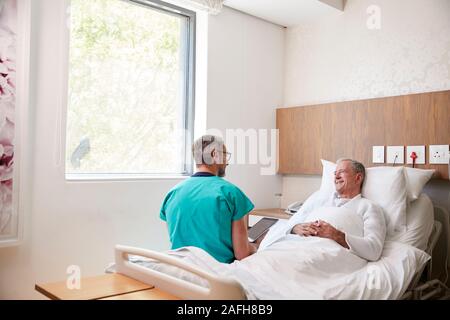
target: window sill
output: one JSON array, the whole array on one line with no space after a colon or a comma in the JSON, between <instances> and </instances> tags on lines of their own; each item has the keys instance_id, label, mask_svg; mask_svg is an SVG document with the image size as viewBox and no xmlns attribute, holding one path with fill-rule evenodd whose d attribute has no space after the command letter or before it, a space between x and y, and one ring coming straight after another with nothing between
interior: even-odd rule
<instances>
[{"instance_id":1,"label":"window sill","mask_svg":"<svg viewBox=\"0 0 450 320\"><path fill-rule=\"evenodd\" d=\"M73 182L79 182L102 181L135 181L158 180L183 180L190 177L192 174L78 174L73 174L67 173L65 176L66 181Z\"/></svg>"}]
</instances>

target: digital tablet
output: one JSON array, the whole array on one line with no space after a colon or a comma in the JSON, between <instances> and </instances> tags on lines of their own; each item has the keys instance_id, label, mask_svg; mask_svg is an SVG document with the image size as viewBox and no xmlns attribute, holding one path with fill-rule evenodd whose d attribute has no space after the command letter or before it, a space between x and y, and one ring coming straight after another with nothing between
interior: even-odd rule
<instances>
[{"instance_id":1,"label":"digital tablet","mask_svg":"<svg viewBox=\"0 0 450 320\"><path fill-rule=\"evenodd\" d=\"M278 221L278 219L272 218L263 218L259 221L252 227L250 229L248 232L248 238L250 242L254 242L255 241L262 235L274 224Z\"/></svg>"}]
</instances>

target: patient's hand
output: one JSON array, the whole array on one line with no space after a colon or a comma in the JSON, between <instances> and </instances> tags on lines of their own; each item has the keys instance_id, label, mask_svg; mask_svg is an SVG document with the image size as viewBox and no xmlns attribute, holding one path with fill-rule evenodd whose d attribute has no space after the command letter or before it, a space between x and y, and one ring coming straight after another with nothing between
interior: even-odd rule
<instances>
[{"instance_id":1,"label":"patient's hand","mask_svg":"<svg viewBox=\"0 0 450 320\"><path fill-rule=\"evenodd\" d=\"M335 241L345 248L349 249L349 247L346 241L345 240L345 233L335 228L331 225L325 221L319 220L319 221L314 223L318 231L316 235L316 236L324 238L327 238Z\"/></svg>"},{"instance_id":2,"label":"patient's hand","mask_svg":"<svg viewBox=\"0 0 450 320\"><path fill-rule=\"evenodd\" d=\"M296 234L302 236L316 236L318 233L318 228L316 224L314 223L301 223L303 224L299 224L295 225L291 232L291 233Z\"/></svg>"}]
</instances>

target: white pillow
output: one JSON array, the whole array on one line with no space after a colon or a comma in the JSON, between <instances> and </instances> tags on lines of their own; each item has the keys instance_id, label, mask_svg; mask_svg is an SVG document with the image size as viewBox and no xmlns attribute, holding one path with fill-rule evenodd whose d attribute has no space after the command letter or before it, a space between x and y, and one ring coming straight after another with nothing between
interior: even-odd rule
<instances>
[{"instance_id":1,"label":"white pillow","mask_svg":"<svg viewBox=\"0 0 450 320\"><path fill-rule=\"evenodd\" d=\"M407 167L405 167L405 174L407 182L408 196L408 201L411 202L417 199L421 193L425 185L431 178L436 170L431 169L431 170L418 169Z\"/></svg>"},{"instance_id":2,"label":"white pillow","mask_svg":"<svg viewBox=\"0 0 450 320\"><path fill-rule=\"evenodd\" d=\"M336 169L336 164L332 162L325 160L321 159L322 164L323 168L322 178L320 190L322 192L320 193L331 194L336 191L335 190L335 182L334 184L335 175L334 173Z\"/></svg>"},{"instance_id":3,"label":"white pillow","mask_svg":"<svg viewBox=\"0 0 450 320\"><path fill-rule=\"evenodd\" d=\"M425 251L427 247L429 238L431 234L434 224L434 212L433 205L429 197L423 193L419 197L419 198L411 203L407 210L406 216L407 222L407 228L406 232L394 235L388 240L404 243Z\"/></svg>"},{"instance_id":4,"label":"white pillow","mask_svg":"<svg viewBox=\"0 0 450 320\"><path fill-rule=\"evenodd\" d=\"M390 235L400 232L404 232L406 229L406 223L407 191L405 173L404 175L403 167L374 167L366 169L366 178L362 190L362 196L372 201L382 207L384 212L387 228L387 234Z\"/></svg>"},{"instance_id":5,"label":"white pillow","mask_svg":"<svg viewBox=\"0 0 450 320\"><path fill-rule=\"evenodd\" d=\"M372 201L382 207L384 213L387 226L387 235L405 231L406 227L407 185L403 167L373 167L371 168L366 168L366 176L362 192L362 196ZM321 160L323 165L323 173L320 191L330 195L335 191L334 178L335 164L329 161Z\"/></svg>"},{"instance_id":6,"label":"white pillow","mask_svg":"<svg viewBox=\"0 0 450 320\"><path fill-rule=\"evenodd\" d=\"M364 236L364 229L363 220L361 216L352 210L342 207L321 207L314 210L307 215L304 221L307 222L313 222L318 220L322 220L330 224L339 230L352 235L360 237Z\"/></svg>"}]
</instances>

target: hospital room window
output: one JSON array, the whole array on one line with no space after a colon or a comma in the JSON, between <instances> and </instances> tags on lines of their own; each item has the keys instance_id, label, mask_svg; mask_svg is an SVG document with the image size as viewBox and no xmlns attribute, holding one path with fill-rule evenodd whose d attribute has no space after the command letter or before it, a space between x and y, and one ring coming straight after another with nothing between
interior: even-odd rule
<instances>
[{"instance_id":1,"label":"hospital room window","mask_svg":"<svg viewBox=\"0 0 450 320\"><path fill-rule=\"evenodd\" d=\"M65 166L66 179L94 179L158 177L189 175L192 171L192 162L190 152L193 133L195 38L195 12L158 1L132 0L71 0L69 9L70 19L68 23L70 30Z\"/></svg>"}]
</instances>

